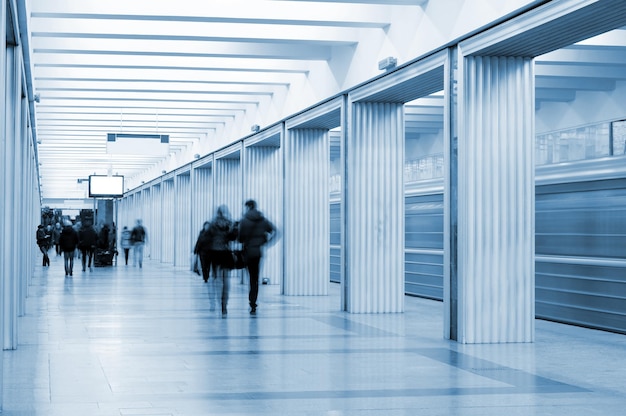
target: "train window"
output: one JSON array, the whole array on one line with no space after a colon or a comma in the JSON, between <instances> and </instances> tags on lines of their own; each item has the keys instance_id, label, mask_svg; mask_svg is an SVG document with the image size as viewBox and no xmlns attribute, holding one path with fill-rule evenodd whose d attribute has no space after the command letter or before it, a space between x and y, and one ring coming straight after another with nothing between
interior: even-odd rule
<instances>
[{"instance_id":1,"label":"train window","mask_svg":"<svg viewBox=\"0 0 626 416\"><path fill-rule=\"evenodd\" d=\"M618 121L614 121L612 124L611 134L612 140L612 145L613 155L622 155L626 154L626 120L622 120Z\"/></svg>"},{"instance_id":2,"label":"train window","mask_svg":"<svg viewBox=\"0 0 626 416\"><path fill-rule=\"evenodd\" d=\"M536 136L536 165L544 165L604 157L611 155L610 134L610 123L601 123L541 134Z\"/></svg>"}]
</instances>

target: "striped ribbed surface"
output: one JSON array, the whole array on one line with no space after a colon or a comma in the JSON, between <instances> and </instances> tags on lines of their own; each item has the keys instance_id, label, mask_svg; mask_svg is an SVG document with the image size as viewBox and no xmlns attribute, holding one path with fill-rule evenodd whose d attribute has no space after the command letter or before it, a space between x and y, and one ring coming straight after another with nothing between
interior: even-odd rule
<instances>
[{"instance_id":1,"label":"striped ribbed surface","mask_svg":"<svg viewBox=\"0 0 626 416\"><path fill-rule=\"evenodd\" d=\"M204 169L194 169L193 172L194 177L193 181L192 200L192 230L191 232L192 242L194 245L204 222L210 220L213 214L213 180L212 169L202 168Z\"/></svg>"},{"instance_id":2,"label":"striped ribbed surface","mask_svg":"<svg viewBox=\"0 0 626 416\"><path fill-rule=\"evenodd\" d=\"M259 210L271 221L275 224L278 229L282 231L282 213L283 209L282 202L283 183L282 176L282 153L279 147L260 146L246 147L244 162L245 166L244 171L245 176L244 183L244 199L253 199L257 201ZM260 276L269 278L271 284L280 284L282 279L282 238L265 250L265 256L261 266ZM234 213L234 217L238 218L240 211Z\"/></svg>"},{"instance_id":3,"label":"striped ribbed surface","mask_svg":"<svg viewBox=\"0 0 626 416\"><path fill-rule=\"evenodd\" d=\"M20 283L24 262L31 263L30 259L23 258L24 242L32 243L37 227L31 222L21 222L25 218L21 218L23 211L22 203L24 189L19 187L19 182L23 174L19 157L21 153L21 146L28 142L19 140L21 119L20 80L14 75L19 73L14 53L17 49L9 47L4 54L7 72L1 74L0 92L4 92L2 86L6 88L6 99L4 94L1 95L5 112L0 113L7 116L0 125L3 131L0 140L0 190L3 197L3 206L0 210L0 277L0 327L0 337L3 349L16 349L18 344L17 323ZM11 252L19 255L9 255L9 251L2 248L11 246ZM31 224L30 228L22 228L26 224ZM34 236L28 239L23 238L24 235ZM16 213L21 217L15 218Z\"/></svg>"},{"instance_id":4,"label":"striped ribbed surface","mask_svg":"<svg viewBox=\"0 0 626 416\"><path fill-rule=\"evenodd\" d=\"M458 341L467 343L532 342L534 334L534 179L533 151L534 129L534 90L532 60L523 58L469 57L465 59L462 120L460 130L458 157L458 288L459 322Z\"/></svg>"},{"instance_id":5,"label":"striped ribbed surface","mask_svg":"<svg viewBox=\"0 0 626 416\"><path fill-rule=\"evenodd\" d=\"M179 214L179 210L184 209L184 207L178 207L181 201L177 201L173 179L169 179L162 182L161 218L160 225L163 239L159 243L161 253L160 258L161 262L173 264L174 260L175 238L174 240L176 216Z\"/></svg>"},{"instance_id":6,"label":"striped ribbed surface","mask_svg":"<svg viewBox=\"0 0 626 416\"><path fill-rule=\"evenodd\" d=\"M403 178L404 140L403 105L398 103L358 103L352 103L352 114L346 148L346 245L346 307L349 312L362 313L402 312L404 307L404 187Z\"/></svg>"},{"instance_id":7,"label":"striped ribbed surface","mask_svg":"<svg viewBox=\"0 0 626 416\"><path fill-rule=\"evenodd\" d=\"M143 224L146 229L147 237L147 241L144 250L144 256L148 257L154 260L161 260L162 232L161 224L163 215L162 210L162 189L161 184L155 184L149 188L145 189L142 196L142 202Z\"/></svg>"},{"instance_id":8,"label":"striped ribbed surface","mask_svg":"<svg viewBox=\"0 0 626 416\"><path fill-rule=\"evenodd\" d=\"M190 254L194 248L190 244L188 237L190 233L191 204L190 191L190 176L186 175L180 175L175 178L175 192L176 196L175 201L175 219L174 266L186 266L190 265Z\"/></svg>"},{"instance_id":9,"label":"striped ribbed surface","mask_svg":"<svg viewBox=\"0 0 626 416\"><path fill-rule=\"evenodd\" d=\"M330 235L329 204L329 169L330 161L329 152L328 129L290 129L288 133L285 150L284 239L284 278L283 293L287 295L328 295L330 261L329 256Z\"/></svg>"},{"instance_id":10,"label":"striped ribbed surface","mask_svg":"<svg viewBox=\"0 0 626 416\"><path fill-rule=\"evenodd\" d=\"M241 215L243 203L242 198L241 165L240 159L217 159L215 162L215 176L214 180L215 188L214 192L215 198L214 205L210 213L209 220L213 218L217 207L224 204L228 207L231 216L233 220L238 220Z\"/></svg>"}]
</instances>

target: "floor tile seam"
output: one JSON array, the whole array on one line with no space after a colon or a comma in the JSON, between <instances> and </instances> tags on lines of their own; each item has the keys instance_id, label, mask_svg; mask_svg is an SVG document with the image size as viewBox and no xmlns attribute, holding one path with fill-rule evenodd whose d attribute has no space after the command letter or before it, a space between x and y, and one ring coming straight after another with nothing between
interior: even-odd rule
<instances>
[{"instance_id":1,"label":"floor tile seam","mask_svg":"<svg viewBox=\"0 0 626 416\"><path fill-rule=\"evenodd\" d=\"M239 401L252 400L256 401L269 400L301 400L306 399L310 400L347 399L372 399L377 398L388 399L405 397L409 398L424 397L490 396L496 396L544 395L549 396L559 394L577 395L589 393L589 391L571 386L554 386L544 389L529 387L503 386L501 387L463 387L421 388L396 388L348 389L316 390L292 390L270 391L253 390L233 392L190 392L162 393L158 394L159 400L188 400L193 398L216 401ZM154 395L145 393L145 398L141 399L144 394L113 393L118 401L133 400L154 400Z\"/></svg>"}]
</instances>

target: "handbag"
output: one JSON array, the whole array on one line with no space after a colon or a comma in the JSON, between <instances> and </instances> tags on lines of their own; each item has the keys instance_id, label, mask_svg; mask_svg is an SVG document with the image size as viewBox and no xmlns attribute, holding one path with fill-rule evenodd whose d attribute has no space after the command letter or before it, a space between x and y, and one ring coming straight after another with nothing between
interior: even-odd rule
<instances>
[{"instance_id":1,"label":"handbag","mask_svg":"<svg viewBox=\"0 0 626 416\"><path fill-rule=\"evenodd\" d=\"M195 253L193 261L193 266L192 268L193 272L197 274L197 275L201 275L200 268L200 264L199 255Z\"/></svg>"},{"instance_id":2,"label":"handbag","mask_svg":"<svg viewBox=\"0 0 626 416\"><path fill-rule=\"evenodd\" d=\"M241 269L245 268L245 263L244 259L243 252L242 250L234 250L232 251L233 261L233 269Z\"/></svg>"}]
</instances>

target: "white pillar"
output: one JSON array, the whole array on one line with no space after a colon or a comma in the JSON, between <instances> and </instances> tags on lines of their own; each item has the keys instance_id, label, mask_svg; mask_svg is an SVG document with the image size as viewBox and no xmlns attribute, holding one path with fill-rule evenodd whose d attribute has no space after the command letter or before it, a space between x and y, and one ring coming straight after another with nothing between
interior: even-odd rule
<instances>
[{"instance_id":1,"label":"white pillar","mask_svg":"<svg viewBox=\"0 0 626 416\"><path fill-rule=\"evenodd\" d=\"M162 229L163 237L159 241L154 243L159 245L160 257L162 263L174 264L175 237L175 222L179 209L179 202L176 197L174 178L170 177L162 180L161 190L162 194L162 209L160 213L161 220L160 222Z\"/></svg>"},{"instance_id":2,"label":"white pillar","mask_svg":"<svg viewBox=\"0 0 626 416\"><path fill-rule=\"evenodd\" d=\"M344 289L346 310L355 313L403 312L404 306L404 190L404 109L401 103L355 102L350 107L349 121L345 149L346 169L344 173L345 193L345 276Z\"/></svg>"},{"instance_id":3,"label":"white pillar","mask_svg":"<svg viewBox=\"0 0 626 416\"><path fill-rule=\"evenodd\" d=\"M253 199L257 201L259 210L282 232L283 228L282 214L283 210L283 181L281 148L276 146L249 146L245 148L244 167L243 171L244 177L244 199ZM282 253L283 239L281 238L273 245L265 250L260 273L260 278L269 278L270 284L280 284L282 279Z\"/></svg>"},{"instance_id":4,"label":"white pillar","mask_svg":"<svg viewBox=\"0 0 626 416\"><path fill-rule=\"evenodd\" d=\"M224 204L228 207L233 221L239 220L243 211L241 169L241 162L239 157L235 158L220 158L215 160L214 167L214 205L211 209L208 221L214 217L217 207Z\"/></svg>"},{"instance_id":5,"label":"white pillar","mask_svg":"<svg viewBox=\"0 0 626 416\"><path fill-rule=\"evenodd\" d=\"M283 295L328 295L330 266L329 249L330 244L329 179L330 163L328 133L327 129L295 129L288 129L285 144L285 182L284 203L285 209L283 242L284 248L284 274Z\"/></svg>"},{"instance_id":6,"label":"white pillar","mask_svg":"<svg viewBox=\"0 0 626 416\"><path fill-rule=\"evenodd\" d=\"M3 349L17 349L17 310L18 300L17 279L18 261L15 251L20 246L17 242L19 219L20 215L18 202L21 198L21 191L17 189L16 184L18 176L16 157L19 153L17 149L18 145L16 124L19 120L20 93L18 95L18 87L16 49L11 47L6 50L6 70L4 75L5 89L5 94L2 98L5 102L5 121L3 132L3 144L0 157L4 158L2 176L0 180L4 181L3 195L5 199L2 212L4 225L1 236L5 257L0 265L4 278L3 287L4 285L2 316L4 321L3 342Z\"/></svg>"},{"instance_id":7,"label":"white pillar","mask_svg":"<svg viewBox=\"0 0 626 416\"><path fill-rule=\"evenodd\" d=\"M458 254L452 299L457 301L456 317L451 317L456 340L465 343L531 342L534 338L534 165L533 161L534 137L534 77L532 60L528 58L469 56L460 61L458 162L455 187L458 191L457 211L458 235L456 250Z\"/></svg>"},{"instance_id":8,"label":"white pillar","mask_svg":"<svg viewBox=\"0 0 626 416\"><path fill-rule=\"evenodd\" d=\"M0 372L0 411L2 410L3 400L3 362L4 332L6 316L5 311L5 282L10 278L1 269L0 278ZM0 73L7 72L6 58L7 2L3 0L0 4ZM2 243L0 246L0 265L3 265L10 254L3 236L7 235L5 227L6 223L4 215L0 216L0 240ZM0 74L0 126L6 126L6 99L5 101L6 92L5 77ZM5 190L4 177L6 173L6 169L3 162L0 166L0 195L6 195ZM0 153L4 152L6 140L6 132L3 127L0 131ZM30 238L34 238L33 230L31 231ZM4 157L0 155L0 158Z\"/></svg>"},{"instance_id":9,"label":"white pillar","mask_svg":"<svg viewBox=\"0 0 626 416\"><path fill-rule=\"evenodd\" d=\"M190 176L187 172L183 172L175 177L175 190L176 194L175 209L175 232L174 253L175 251L174 262L174 266L190 266L190 254L193 250L193 246L190 246L189 240L191 215L191 209Z\"/></svg>"}]
</instances>

